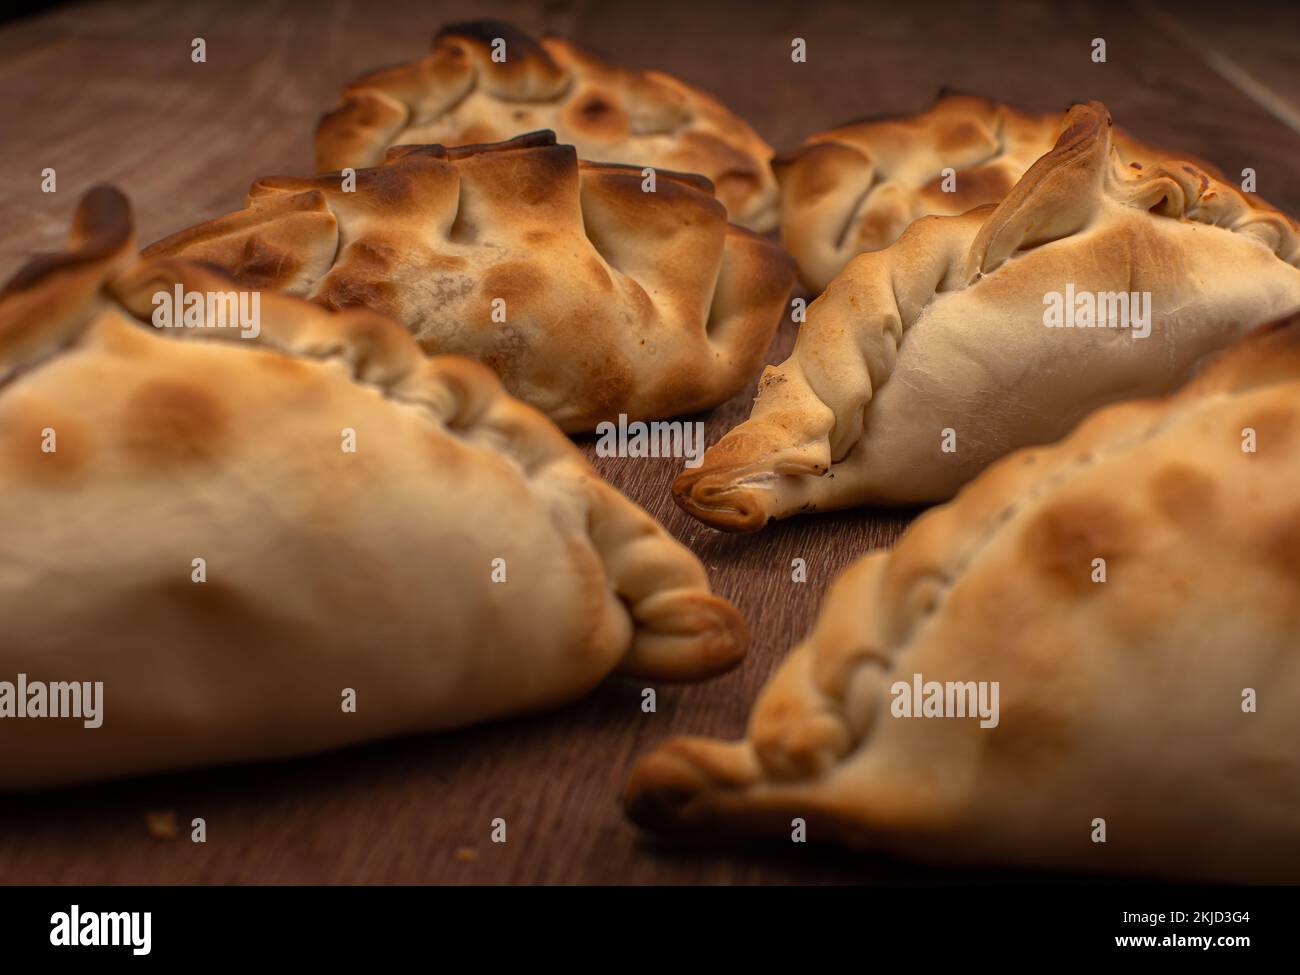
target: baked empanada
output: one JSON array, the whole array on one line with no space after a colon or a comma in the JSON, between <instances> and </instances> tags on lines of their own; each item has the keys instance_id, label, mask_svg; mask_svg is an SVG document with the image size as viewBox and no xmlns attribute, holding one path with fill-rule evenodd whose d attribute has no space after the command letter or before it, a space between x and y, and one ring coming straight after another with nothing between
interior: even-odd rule
<instances>
[{"instance_id":1,"label":"baked empanada","mask_svg":"<svg viewBox=\"0 0 1300 975\"><path fill-rule=\"evenodd\" d=\"M1291 219L1249 200L1188 162L1172 162L1132 171L1111 149L1109 119L1103 106L1095 103L1072 108L1057 148L1037 162L1002 203L957 216L921 218L891 248L858 256L809 309L790 359L765 371L751 416L708 451L701 466L683 472L674 486L679 505L719 529L752 530L793 513L868 504L907 504L946 500L989 463L1019 447L1055 441L1091 410L1115 400L1170 391L1184 382L1202 359L1259 325L1300 308L1300 234Z\"/></svg>"},{"instance_id":2,"label":"baked empanada","mask_svg":"<svg viewBox=\"0 0 1300 975\"><path fill-rule=\"evenodd\" d=\"M1029 113L971 94L943 93L929 109L916 115L867 119L812 135L799 150L775 157L772 164L780 187L781 240L796 260L804 283L815 293L823 291L855 255L888 247L916 219L926 215L958 215L978 206L1000 202L1038 158L1050 151L1060 135L1064 113ZM1124 164L1148 165L1183 156L1157 149L1112 129L1112 143ZM1194 164L1220 179L1219 171L1195 159Z\"/></svg>"},{"instance_id":3,"label":"baked empanada","mask_svg":"<svg viewBox=\"0 0 1300 975\"><path fill-rule=\"evenodd\" d=\"M357 170L353 189L338 175L257 180L246 209L179 232L145 249L148 257L179 256L217 264L247 287L284 290L333 309L363 306L404 323L427 352L466 354L498 372L508 392L541 410L568 432L592 431L601 421L657 419L713 407L743 389L760 369L794 283L793 263L778 245L727 223L723 209L700 177L659 171L650 193L638 169L579 161L572 147L556 145L552 133L536 133L494 146L395 148L378 168Z\"/></svg>"},{"instance_id":4,"label":"baked empanada","mask_svg":"<svg viewBox=\"0 0 1300 975\"><path fill-rule=\"evenodd\" d=\"M919 518L892 552L876 552L855 563L833 584L815 628L782 664L754 707L746 739L737 744L694 738L674 739L637 765L627 793L628 812L641 825L664 832L724 836L747 830L788 844L802 818L808 841L829 840L936 861L995 863L1247 881L1300 881L1300 479L1300 318L1246 339L1171 398L1117 403L1088 418L1063 442L1006 457L945 505Z\"/></svg>"},{"instance_id":5,"label":"baked empanada","mask_svg":"<svg viewBox=\"0 0 1300 975\"><path fill-rule=\"evenodd\" d=\"M88 194L77 214L71 253L33 261L0 294L0 683L0 788L24 788L215 763L299 755L386 736L445 729L552 707L581 696L611 671L662 679L699 679L734 665L747 644L744 625L733 605L710 593L703 566L650 516L602 481L563 434L535 410L509 397L484 367L457 357L426 358L400 326L369 311L329 312L287 295L261 294L251 328L219 327L220 313L195 308L184 326L150 328L179 287L188 314L192 295L239 294L226 276L185 260L137 260L125 199L105 187ZM15 689L85 681L103 683L98 728L72 718L15 716Z\"/></svg>"},{"instance_id":6,"label":"baked empanada","mask_svg":"<svg viewBox=\"0 0 1300 975\"><path fill-rule=\"evenodd\" d=\"M761 233L776 227L779 194L769 166L772 150L749 125L707 94L659 71L633 71L611 66L555 36L536 39L509 24L496 21L477 21L447 26L438 33L431 53L415 61L371 72L346 86L339 107L322 117L316 132L316 158L319 171L376 166L391 145L438 143L450 146L495 142L540 129L553 129L562 141L574 144L583 159L703 174L712 181L733 222Z\"/></svg>"}]
</instances>

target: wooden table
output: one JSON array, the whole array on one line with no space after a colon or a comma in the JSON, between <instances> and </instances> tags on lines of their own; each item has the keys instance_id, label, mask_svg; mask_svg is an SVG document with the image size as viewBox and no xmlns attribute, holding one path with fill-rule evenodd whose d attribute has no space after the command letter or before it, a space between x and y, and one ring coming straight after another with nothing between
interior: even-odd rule
<instances>
[{"instance_id":1,"label":"wooden table","mask_svg":"<svg viewBox=\"0 0 1300 975\"><path fill-rule=\"evenodd\" d=\"M1117 122L1144 138L1213 160L1229 173L1255 168L1261 195L1294 214L1300 206L1300 5L1003 2L980 4L662 0L647 3L557 2L195 2L130 1L69 6L0 27L0 83L5 93L0 131L0 276L6 277L33 251L60 249L77 197L92 184L112 181L132 196L141 243L239 206L249 182L261 175L309 171L314 120L353 74L421 54L439 24L497 15L536 31L551 29L622 63L666 70L716 93L778 148L793 147L809 132L864 115L919 110L946 84L1044 111L1093 97L1105 101ZM1009 875L953 873L781 842L769 849L672 851L648 844L622 818L617 799L632 762L661 738L682 731L738 737L760 685L812 622L829 580L850 560L897 537L912 513L864 511L791 520L753 537L726 537L687 520L668 496L676 460L595 460L602 473L656 515L709 565L716 589L739 604L755 634L750 657L736 673L702 686L658 689L658 713L641 713L640 685L611 680L586 701L551 715L449 734L381 743L314 759L205 771L0 800L0 882L927 882ZM146 827L147 811L207 819L208 843L154 838ZM750 391L708 417L710 442L747 414ZM509 843L489 843L489 822L507 819ZM1109 60L1098 65L1089 58L1093 37L1106 38ZM807 39L808 63L789 60L793 37ZM794 341L788 322L771 353L776 362ZM790 582L794 557L807 559L808 582ZM207 40L207 63L189 60L194 37ZM57 170L57 193L39 189L44 167Z\"/></svg>"}]
</instances>

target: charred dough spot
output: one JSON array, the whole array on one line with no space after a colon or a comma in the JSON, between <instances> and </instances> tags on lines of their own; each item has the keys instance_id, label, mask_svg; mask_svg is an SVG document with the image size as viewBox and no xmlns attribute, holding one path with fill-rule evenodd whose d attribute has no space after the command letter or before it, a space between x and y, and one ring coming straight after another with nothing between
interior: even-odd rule
<instances>
[{"instance_id":1,"label":"charred dough spot","mask_svg":"<svg viewBox=\"0 0 1300 975\"><path fill-rule=\"evenodd\" d=\"M479 291L487 299L504 298L507 304L507 315L514 317L520 310L510 307L517 303L521 308L535 303L543 299L547 286L547 276L536 266L522 260L496 265L483 275ZM490 321L490 316L484 315L484 321Z\"/></svg>"},{"instance_id":2,"label":"charred dough spot","mask_svg":"<svg viewBox=\"0 0 1300 975\"><path fill-rule=\"evenodd\" d=\"M1263 458L1275 457L1280 459L1287 456L1287 448L1296 431L1297 421L1295 410L1285 408L1276 408L1257 414L1248 416L1241 426L1255 430L1256 436L1256 456Z\"/></svg>"},{"instance_id":3,"label":"charred dough spot","mask_svg":"<svg viewBox=\"0 0 1300 975\"><path fill-rule=\"evenodd\" d=\"M1043 578L1055 581L1080 593L1101 591L1103 585L1092 582L1092 560L1104 557L1113 572L1116 560L1130 551L1134 530L1127 515L1114 503L1094 498L1076 498L1060 502L1042 511L1027 528L1022 538L1022 550L1027 562Z\"/></svg>"},{"instance_id":4,"label":"charred dough spot","mask_svg":"<svg viewBox=\"0 0 1300 975\"><path fill-rule=\"evenodd\" d=\"M165 466L209 461L217 458L230 423L225 409L217 398L200 386L174 380L153 380L139 386L125 404L122 431L123 445L139 462L147 466Z\"/></svg>"},{"instance_id":5,"label":"charred dough spot","mask_svg":"<svg viewBox=\"0 0 1300 975\"><path fill-rule=\"evenodd\" d=\"M621 108L598 93L594 93L576 101L569 111L569 119L574 128L582 132L616 136L625 132L629 127L629 120L627 115Z\"/></svg>"},{"instance_id":6,"label":"charred dough spot","mask_svg":"<svg viewBox=\"0 0 1300 975\"><path fill-rule=\"evenodd\" d=\"M613 105L599 95L592 95L579 105L578 112L584 116L594 118L615 110Z\"/></svg>"},{"instance_id":7,"label":"charred dough spot","mask_svg":"<svg viewBox=\"0 0 1300 975\"><path fill-rule=\"evenodd\" d=\"M401 208L412 202L416 197L413 171L399 166L382 166L358 171L357 190L360 198L365 200L367 205L384 211Z\"/></svg>"},{"instance_id":8,"label":"charred dough spot","mask_svg":"<svg viewBox=\"0 0 1300 975\"><path fill-rule=\"evenodd\" d=\"M577 177L568 147L555 147L540 151L530 156L526 165L514 166L509 175L513 192L520 203L530 206L536 206L558 198L563 199L562 189Z\"/></svg>"},{"instance_id":9,"label":"charred dough spot","mask_svg":"<svg viewBox=\"0 0 1300 975\"><path fill-rule=\"evenodd\" d=\"M1000 705L999 725L995 728L979 730L977 737L984 745L983 760L996 766L997 770L1018 780L1032 782L1051 774L1066 759L1073 747L1076 735L1070 721L1063 715L1061 706L1024 700L1004 701Z\"/></svg>"},{"instance_id":10,"label":"charred dough spot","mask_svg":"<svg viewBox=\"0 0 1300 975\"><path fill-rule=\"evenodd\" d=\"M1265 562L1280 570L1294 582L1300 582L1300 507L1292 511L1262 537L1260 545Z\"/></svg>"},{"instance_id":11,"label":"charred dough spot","mask_svg":"<svg viewBox=\"0 0 1300 975\"><path fill-rule=\"evenodd\" d=\"M1213 516L1218 490L1211 478L1191 465L1180 463L1171 463L1161 468L1156 474L1152 484L1154 499L1159 510L1176 523L1189 527L1205 524Z\"/></svg>"},{"instance_id":12,"label":"charred dough spot","mask_svg":"<svg viewBox=\"0 0 1300 975\"><path fill-rule=\"evenodd\" d=\"M247 240L238 259L231 272L238 282L248 287L259 288L267 287L292 279L302 267L301 262L289 251L271 246L258 237L254 236Z\"/></svg>"},{"instance_id":13,"label":"charred dough spot","mask_svg":"<svg viewBox=\"0 0 1300 975\"><path fill-rule=\"evenodd\" d=\"M20 471L38 481L47 484L80 480L88 467L92 451L89 431L72 417L38 405L20 409L5 410L3 426L3 456L15 472ZM53 429L55 450L47 452L41 448L45 440L43 430Z\"/></svg>"}]
</instances>

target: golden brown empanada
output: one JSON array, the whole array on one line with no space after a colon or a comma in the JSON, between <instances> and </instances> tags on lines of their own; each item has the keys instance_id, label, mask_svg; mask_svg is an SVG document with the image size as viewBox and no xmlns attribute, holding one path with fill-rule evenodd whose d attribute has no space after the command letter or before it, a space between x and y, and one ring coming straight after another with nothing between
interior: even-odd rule
<instances>
[{"instance_id":1,"label":"golden brown empanada","mask_svg":"<svg viewBox=\"0 0 1300 975\"><path fill-rule=\"evenodd\" d=\"M198 310L187 327L151 327L166 295L238 294L229 278L185 260L137 260L126 201L103 187L89 194L78 211L70 253L33 261L0 294L0 683L0 778L0 788L23 788L215 763L297 755L387 736L444 729L552 707L581 696L612 670L657 679L699 679L736 664L746 644L744 624L731 604L710 593L703 566L651 517L601 480L562 433L537 412L504 394L491 372L467 359L425 356L400 326L367 310L332 313L291 297L263 294L251 328L218 327L219 313ZM98 728L74 719L13 715L19 680L31 688L69 682L103 682Z\"/></svg>"},{"instance_id":2,"label":"golden brown empanada","mask_svg":"<svg viewBox=\"0 0 1300 975\"><path fill-rule=\"evenodd\" d=\"M584 159L703 174L713 183L733 222L761 233L777 226L777 186L768 164L773 151L750 126L709 95L659 71L630 71L609 65L552 35L537 39L505 22L479 21L447 26L436 37L433 52L415 61L371 72L346 86L339 107L321 118L315 137L318 170L375 166L392 145L436 143L451 146L493 142L541 129L552 129Z\"/></svg>"},{"instance_id":3,"label":"golden brown empanada","mask_svg":"<svg viewBox=\"0 0 1300 975\"><path fill-rule=\"evenodd\" d=\"M396 148L378 168L357 171L354 190L345 189L340 175L259 179L251 189L246 209L179 232L145 249L146 257L178 256L215 263L247 287L284 290L330 308L367 307L403 322L427 352L469 355L496 370L510 393L543 411L568 432L592 431L601 421L656 419L710 408L738 393L758 373L794 282L793 263L778 245L727 223L723 210L700 177L659 171L651 193L638 170L578 161L573 147L556 145L552 133L536 133L494 146Z\"/></svg>"},{"instance_id":4,"label":"golden brown empanada","mask_svg":"<svg viewBox=\"0 0 1300 975\"><path fill-rule=\"evenodd\" d=\"M650 829L724 837L747 830L788 844L794 818L803 819L807 837L937 861L998 863L1248 881L1300 881L1300 498L1300 321L1245 339L1174 397L1114 404L1092 416L1056 446L1018 451L981 475L951 503L921 516L892 552L873 552L835 581L813 632L788 657L756 702L745 741L677 738L644 759L634 771L626 797L630 816Z\"/></svg>"},{"instance_id":5,"label":"golden brown empanada","mask_svg":"<svg viewBox=\"0 0 1300 975\"><path fill-rule=\"evenodd\" d=\"M751 416L708 451L701 466L684 471L674 486L679 505L719 529L752 530L793 513L868 504L905 504L946 500L988 464L1018 447L1055 441L1091 410L1115 400L1170 391L1185 381L1202 359L1259 325L1300 308L1300 234L1292 220L1249 199L1187 162L1172 162L1133 171L1111 150L1109 118L1103 106L1093 103L1073 108L1058 146L1033 166L1002 203L957 216L921 218L891 248L858 256L809 309L790 359L765 371Z\"/></svg>"},{"instance_id":6,"label":"golden brown empanada","mask_svg":"<svg viewBox=\"0 0 1300 975\"><path fill-rule=\"evenodd\" d=\"M823 291L855 255L888 247L915 219L927 215L958 215L978 206L1001 201L1036 160L1052 149L1061 132L1063 113L1027 113L970 93L942 93L933 106L918 115L867 119L815 134L798 150L774 158L773 165L780 187L782 242L796 260L805 285L815 293ZM1190 158L1150 147L1113 128L1111 138L1122 163L1138 168L1175 158ZM1220 180L1221 174L1208 164L1193 159L1193 163Z\"/></svg>"}]
</instances>

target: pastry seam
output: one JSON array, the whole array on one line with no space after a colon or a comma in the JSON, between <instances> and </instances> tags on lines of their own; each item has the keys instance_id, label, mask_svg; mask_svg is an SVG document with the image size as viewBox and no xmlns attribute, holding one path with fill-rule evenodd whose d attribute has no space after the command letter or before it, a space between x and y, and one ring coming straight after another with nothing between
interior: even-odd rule
<instances>
[{"instance_id":1,"label":"pastry seam","mask_svg":"<svg viewBox=\"0 0 1300 975\"><path fill-rule=\"evenodd\" d=\"M1210 406L1278 383L1269 383L1244 390L1209 394L1198 397L1192 406L1163 414L1140 433L1119 439L1087 453L1038 481L1029 489L1019 492L1015 499L990 516L985 527L970 543L961 554L944 567L942 574L927 573L927 578L936 578L940 581L930 605L909 624L902 638L882 654L873 654L854 664L842 684L843 694L832 696L818 685L817 691L841 705L843 696L863 667L889 659L891 666L887 673L893 674L892 665L908 652L928 623L938 615L947 597L969 572L1010 523L1053 490L1112 457L1150 442L1170 428ZM839 761L854 753L871 738L871 730L879 715L879 709L873 709L870 723L856 739L853 746ZM1001 465L1024 455L1022 451L1002 460ZM853 728L844 720L845 727L853 734ZM1059 443L1045 449L1060 449ZM843 720L842 710L837 716Z\"/></svg>"}]
</instances>

